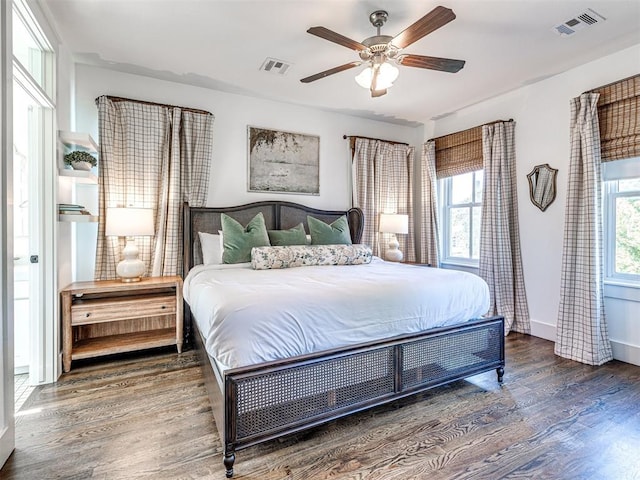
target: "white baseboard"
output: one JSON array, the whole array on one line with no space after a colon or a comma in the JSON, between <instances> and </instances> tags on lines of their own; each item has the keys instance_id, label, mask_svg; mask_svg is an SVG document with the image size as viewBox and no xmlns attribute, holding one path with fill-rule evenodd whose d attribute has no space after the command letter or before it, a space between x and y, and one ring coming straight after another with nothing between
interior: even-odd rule
<instances>
[{"instance_id":1,"label":"white baseboard","mask_svg":"<svg viewBox=\"0 0 640 480\"><path fill-rule=\"evenodd\" d=\"M539 321L531 320L531 335L551 341L555 343L556 335L556 326L551 324L544 323Z\"/></svg>"},{"instance_id":2,"label":"white baseboard","mask_svg":"<svg viewBox=\"0 0 640 480\"><path fill-rule=\"evenodd\" d=\"M624 342L615 340L611 340L610 343L611 343L614 359L618 360L635 365L640 366L640 346L628 344Z\"/></svg>"},{"instance_id":3,"label":"white baseboard","mask_svg":"<svg viewBox=\"0 0 640 480\"><path fill-rule=\"evenodd\" d=\"M616 340L610 340L614 359L635 365L640 366L640 346L630 344ZM554 342L556 338L556 326L551 324L544 323L539 321L531 320L531 335Z\"/></svg>"}]
</instances>

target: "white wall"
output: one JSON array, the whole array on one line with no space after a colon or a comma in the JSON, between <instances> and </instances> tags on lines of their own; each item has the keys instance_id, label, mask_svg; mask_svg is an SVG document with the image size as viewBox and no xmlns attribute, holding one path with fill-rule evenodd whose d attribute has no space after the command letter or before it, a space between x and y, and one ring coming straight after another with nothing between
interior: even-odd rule
<instances>
[{"instance_id":1,"label":"white wall","mask_svg":"<svg viewBox=\"0 0 640 480\"><path fill-rule=\"evenodd\" d=\"M73 126L74 70L74 64L70 53L64 44L60 44L57 51L56 108L57 131L73 131ZM66 222L57 222L57 279L59 288L63 288L74 280L74 272L72 266L72 256L71 247L73 236L73 224ZM74 198L73 183L69 177L58 177L57 203L73 203Z\"/></svg>"},{"instance_id":2,"label":"white wall","mask_svg":"<svg viewBox=\"0 0 640 480\"><path fill-rule=\"evenodd\" d=\"M525 281L532 324L532 334L555 341L555 329L558 312L567 175L569 160L569 101L583 92L640 72L640 44L630 48L537 83L516 90L465 109L435 122L432 135L425 136L425 139L458 131L495 120L513 118L516 122L516 160L519 219ZM615 358L640 365L640 292L636 289L628 289L624 293L607 286L606 295L627 296L626 300L609 297L605 299L606 314ZM543 213L529 201L527 175L535 165L547 163L559 170L557 181L558 189L556 201Z\"/></svg>"},{"instance_id":3,"label":"white wall","mask_svg":"<svg viewBox=\"0 0 640 480\"><path fill-rule=\"evenodd\" d=\"M102 94L203 109L215 114L213 141L213 153L208 201L208 206L228 206L264 200L287 200L322 209L345 209L351 205L350 153L348 140L343 139L343 135L358 135L406 142L412 145L421 145L424 134L423 129L406 127L277 102L231 94L83 65L76 65L76 130L88 132L98 139L98 123L95 99ZM320 135L320 196L310 196L247 192L247 125ZM94 252L85 251L77 266L77 280L92 279ZM79 232L78 245L91 245L89 227L86 234Z\"/></svg>"}]
</instances>

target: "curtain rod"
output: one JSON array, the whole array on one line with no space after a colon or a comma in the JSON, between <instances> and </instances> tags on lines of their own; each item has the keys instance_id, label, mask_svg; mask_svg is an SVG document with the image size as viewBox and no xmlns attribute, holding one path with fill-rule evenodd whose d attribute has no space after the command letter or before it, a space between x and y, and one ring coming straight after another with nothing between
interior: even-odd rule
<instances>
[{"instance_id":1,"label":"curtain rod","mask_svg":"<svg viewBox=\"0 0 640 480\"><path fill-rule=\"evenodd\" d=\"M511 122L515 121L511 118L512 119L504 120L500 119L488 122L485 123L481 125L456 132L454 132L429 139L428 141L432 141L438 138L441 138L447 136L452 135L476 128L480 126L480 127L486 125L502 122Z\"/></svg>"},{"instance_id":2,"label":"curtain rod","mask_svg":"<svg viewBox=\"0 0 640 480\"><path fill-rule=\"evenodd\" d=\"M626 78L614 81L605 85L600 86L587 91L583 92L583 94L590 93L595 93L599 90L614 85L618 83L621 83L634 78L640 76L640 74L636 74Z\"/></svg>"},{"instance_id":3,"label":"curtain rod","mask_svg":"<svg viewBox=\"0 0 640 480\"><path fill-rule=\"evenodd\" d=\"M212 115L212 113L205 110L179 106L169 104L165 104L147 101L113 96L105 95L105 97L114 102L128 101L131 102L143 104L171 108L179 108L184 111L201 114ZM98 98L95 99L96 105L98 102Z\"/></svg>"},{"instance_id":4,"label":"curtain rod","mask_svg":"<svg viewBox=\"0 0 640 480\"><path fill-rule=\"evenodd\" d=\"M353 136L343 135L343 139L359 138L362 139L373 140L386 142L392 144L409 145L408 143L395 141L379 139L375 138L361 136L355 135Z\"/></svg>"}]
</instances>

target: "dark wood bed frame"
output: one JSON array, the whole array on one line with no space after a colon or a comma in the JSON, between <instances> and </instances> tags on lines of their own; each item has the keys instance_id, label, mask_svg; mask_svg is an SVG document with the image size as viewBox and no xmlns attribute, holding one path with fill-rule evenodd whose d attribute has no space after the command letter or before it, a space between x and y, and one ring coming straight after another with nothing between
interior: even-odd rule
<instances>
[{"instance_id":1,"label":"dark wood bed frame","mask_svg":"<svg viewBox=\"0 0 640 480\"><path fill-rule=\"evenodd\" d=\"M505 361L504 352L504 318L499 316L472 320L452 327L438 328L415 334L407 335L256 365L227 370L222 374L208 356L196 323L192 321L190 309L185 301L185 334L193 339L202 361L206 385L223 448L223 459L227 477L232 477L236 451L276 438L322 424L341 417L477 374L496 369L499 383L503 378ZM216 233L221 230L220 215L225 212L243 224L248 223L258 212L262 212L268 229L288 229L302 222L308 232L306 217L310 215L328 222L346 214L354 243L360 243L363 229L363 213L355 207L347 211L332 211L320 210L289 202L265 201L227 208L195 208L184 205L184 273L202 262L198 232Z\"/></svg>"}]
</instances>

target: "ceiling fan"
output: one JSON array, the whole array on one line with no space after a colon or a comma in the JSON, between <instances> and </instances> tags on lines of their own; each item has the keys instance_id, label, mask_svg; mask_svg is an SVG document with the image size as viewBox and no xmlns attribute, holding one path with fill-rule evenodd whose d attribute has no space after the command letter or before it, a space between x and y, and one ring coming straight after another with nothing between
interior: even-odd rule
<instances>
[{"instance_id":1,"label":"ceiling fan","mask_svg":"<svg viewBox=\"0 0 640 480\"><path fill-rule=\"evenodd\" d=\"M401 65L454 73L463 68L465 61L452 59L401 53L403 49L425 36L450 22L456 18L452 10L444 7L438 6L396 36L380 35L380 29L388 19L388 13L382 10L378 10L370 14L369 19L373 26L377 28L377 34L358 42L321 26L311 27L306 31L311 34L346 47L358 52L361 60L348 63L301 79L302 83L309 83L326 77L364 64L369 66L355 79L360 85L370 89L372 97L379 97L387 93L387 89L397 77L399 70L389 62L392 60Z\"/></svg>"}]
</instances>

